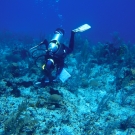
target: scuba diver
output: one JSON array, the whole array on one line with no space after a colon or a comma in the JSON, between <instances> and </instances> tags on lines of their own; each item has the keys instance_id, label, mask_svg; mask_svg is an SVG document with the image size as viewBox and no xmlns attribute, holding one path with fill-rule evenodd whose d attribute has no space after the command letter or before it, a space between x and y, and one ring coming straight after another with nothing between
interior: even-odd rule
<instances>
[{"instance_id":1,"label":"scuba diver","mask_svg":"<svg viewBox=\"0 0 135 135\"><path fill-rule=\"evenodd\" d=\"M44 60L45 64L42 65L42 70L43 68L44 74L45 74L43 78L37 82L38 85L40 81L42 85L43 84L54 82L58 80L58 78L63 82L69 78L70 76L70 75L64 68L64 61L65 57L73 51L74 47L74 39L75 33L80 32L82 32L92 27L87 24L85 24L71 31L71 35L70 38L69 45L68 47L62 43L61 44L61 40L64 35L64 30L60 28L57 28L54 32L54 34L52 38L49 43L47 40L45 40L38 45L32 48L30 49L32 49L39 46L44 45L45 45L46 49L46 52L44 56ZM55 75L52 75L52 73L55 69ZM68 77L65 77L66 76Z\"/></svg>"}]
</instances>

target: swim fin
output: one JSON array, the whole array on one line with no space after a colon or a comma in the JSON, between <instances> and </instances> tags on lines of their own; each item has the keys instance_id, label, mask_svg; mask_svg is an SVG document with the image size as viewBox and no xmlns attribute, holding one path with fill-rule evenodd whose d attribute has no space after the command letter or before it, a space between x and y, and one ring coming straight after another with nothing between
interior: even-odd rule
<instances>
[{"instance_id":1,"label":"swim fin","mask_svg":"<svg viewBox=\"0 0 135 135\"><path fill-rule=\"evenodd\" d=\"M87 30L91 28L91 26L87 24L85 24L71 31L76 32L82 32Z\"/></svg>"}]
</instances>

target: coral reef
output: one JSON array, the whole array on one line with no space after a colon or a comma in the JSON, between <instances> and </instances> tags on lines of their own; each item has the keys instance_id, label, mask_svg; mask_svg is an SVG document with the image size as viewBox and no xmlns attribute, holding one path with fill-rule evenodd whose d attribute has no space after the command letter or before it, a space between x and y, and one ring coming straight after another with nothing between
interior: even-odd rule
<instances>
[{"instance_id":1,"label":"coral reef","mask_svg":"<svg viewBox=\"0 0 135 135\"><path fill-rule=\"evenodd\" d=\"M111 42L101 43L100 42L96 45L92 45L87 39L83 39L80 35L76 35L75 49L73 53L66 58L65 63L69 67L66 67L67 71L72 75L65 83L57 82L48 86L35 85L36 81L43 76L42 70L36 66L33 59L30 54L29 49L36 44L36 40L31 39L31 37L21 37L21 40L15 37L10 33L0 34L0 92L0 134L3 135L19 134L32 135L41 135L45 134L50 135L126 135L135 134L135 44L126 43L116 34Z\"/></svg>"}]
</instances>

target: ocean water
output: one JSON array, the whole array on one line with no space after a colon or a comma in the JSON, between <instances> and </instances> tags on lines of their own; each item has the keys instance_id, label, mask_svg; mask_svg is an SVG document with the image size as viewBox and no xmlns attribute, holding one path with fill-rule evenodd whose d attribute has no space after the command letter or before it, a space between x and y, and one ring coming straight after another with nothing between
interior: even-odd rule
<instances>
[{"instance_id":1,"label":"ocean water","mask_svg":"<svg viewBox=\"0 0 135 135\"><path fill-rule=\"evenodd\" d=\"M135 135L135 17L135 0L49 0L0 0L0 135ZM44 45L38 44L45 39L49 41L53 38L53 33L56 28L61 28L65 30L65 35L61 42L68 47L71 31L72 30L84 24L89 24L92 28L84 32L75 34L75 42L73 52L64 59L64 68L58 77L54 79L54 77L57 72L56 68L46 73L46 49L50 50ZM52 56L49 64L53 63ZM53 75L48 79L49 73ZM59 59L58 64L63 59ZM60 45L58 42L56 48ZM48 81L51 78L52 82Z\"/></svg>"},{"instance_id":2,"label":"ocean water","mask_svg":"<svg viewBox=\"0 0 135 135\"><path fill-rule=\"evenodd\" d=\"M135 31L135 21L134 16L135 12L134 8L135 2L134 0L126 1L128 0L112 0L106 1L95 0L97 1L91 0L80 0L76 1L68 0L28 0L30 1L24 0L13 0L15 1L7 0L0 0L0 30L22 33L37 37L42 33L45 34L49 34L53 32L57 27L61 27L66 30L66 35L67 39L71 30L85 23L91 24L92 28L90 32L87 32L83 35L85 36L95 43L102 41L110 40L114 32L118 32L123 39L127 41L135 42L135 37L134 39Z\"/></svg>"}]
</instances>

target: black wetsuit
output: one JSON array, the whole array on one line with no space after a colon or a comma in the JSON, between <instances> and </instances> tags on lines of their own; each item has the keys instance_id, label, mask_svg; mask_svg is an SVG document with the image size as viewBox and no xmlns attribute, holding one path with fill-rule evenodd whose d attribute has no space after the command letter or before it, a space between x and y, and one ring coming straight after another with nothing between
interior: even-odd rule
<instances>
[{"instance_id":1,"label":"black wetsuit","mask_svg":"<svg viewBox=\"0 0 135 135\"><path fill-rule=\"evenodd\" d=\"M73 51L74 47L74 36L75 34L72 30L71 32L70 40L69 45L69 47L65 46L64 44L60 43L58 49L55 53L48 51L48 46L49 44L47 40L44 40L43 44L47 45L46 46L47 51L45 57L45 61L47 61L47 59L53 59L54 61L54 67L53 67L50 69L45 69L45 76L48 77L50 82L52 82L56 77L57 79L57 77L61 72L64 66L64 61L65 57ZM56 75L54 76L53 77L51 73L54 68L56 68Z\"/></svg>"}]
</instances>

